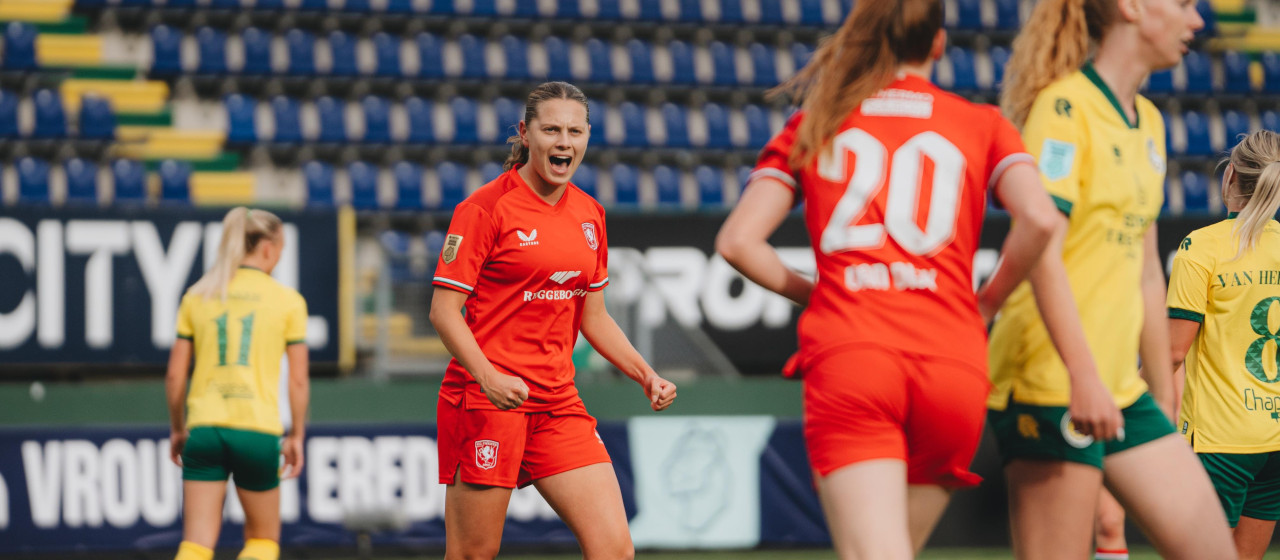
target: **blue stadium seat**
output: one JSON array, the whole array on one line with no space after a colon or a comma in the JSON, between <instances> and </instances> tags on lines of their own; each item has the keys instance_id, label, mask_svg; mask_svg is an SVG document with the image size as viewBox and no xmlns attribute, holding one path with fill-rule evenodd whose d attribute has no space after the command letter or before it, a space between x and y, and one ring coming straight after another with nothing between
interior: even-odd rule
<instances>
[{"instance_id":1,"label":"blue stadium seat","mask_svg":"<svg viewBox=\"0 0 1280 560\"><path fill-rule=\"evenodd\" d=\"M670 55L672 72L671 81L676 84L691 85L696 82L694 51L686 42L675 40L668 43L668 51Z\"/></svg>"},{"instance_id":2,"label":"blue stadium seat","mask_svg":"<svg viewBox=\"0 0 1280 560\"><path fill-rule=\"evenodd\" d=\"M626 47L631 65L631 75L630 82L638 84L649 84L654 82L654 70L652 53L648 44L638 39L632 39L627 42Z\"/></svg>"},{"instance_id":3,"label":"blue stadium seat","mask_svg":"<svg viewBox=\"0 0 1280 560\"><path fill-rule=\"evenodd\" d=\"M948 51L948 58L952 66L953 76L952 89L964 91L977 90L977 79L973 54L965 48L959 47L950 47Z\"/></svg>"},{"instance_id":4,"label":"blue stadium seat","mask_svg":"<svg viewBox=\"0 0 1280 560\"><path fill-rule=\"evenodd\" d=\"M329 11L328 0L299 0L298 5L298 9L306 11Z\"/></svg>"},{"instance_id":5,"label":"blue stadium seat","mask_svg":"<svg viewBox=\"0 0 1280 560\"><path fill-rule=\"evenodd\" d=\"M580 164L573 177L572 183L585 193L594 198L598 198L597 171L595 166L584 162Z\"/></svg>"},{"instance_id":6,"label":"blue stadium seat","mask_svg":"<svg viewBox=\"0 0 1280 560\"><path fill-rule=\"evenodd\" d=\"M724 23L741 23L745 22L742 9L741 0L720 0L720 21Z\"/></svg>"},{"instance_id":7,"label":"blue stadium seat","mask_svg":"<svg viewBox=\"0 0 1280 560\"><path fill-rule=\"evenodd\" d=\"M414 11L413 0L387 0L385 13L399 15L411 15Z\"/></svg>"},{"instance_id":8,"label":"blue stadium seat","mask_svg":"<svg viewBox=\"0 0 1280 560\"><path fill-rule=\"evenodd\" d=\"M754 85L762 87L771 87L779 83L776 67L775 48L759 43L752 43L748 48L754 71Z\"/></svg>"},{"instance_id":9,"label":"blue stadium seat","mask_svg":"<svg viewBox=\"0 0 1280 560\"><path fill-rule=\"evenodd\" d=\"M192 167L190 163L183 161L168 159L161 162L159 169L159 173L161 189L161 201L172 203L188 203L190 199L190 176L192 172Z\"/></svg>"},{"instance_id":10,"label":"blue stadium seat","mask_svg":"<svg viewBox=\"0 0 1280 560\"><path fill-rule=\"evenodd\" d=\"M92 140L109 140L114 139L117 119L108 98L90 94L82 97L81 106L78 118L78 136L83 139Z\"/></svg>"},{"instance_id":11,"label":"blue stadium seat","mask_svg":"<svg viewBox=\"0 0 1280 560\"><path fill-rule=\"evenodd\" d=\"M487 17L497 15L497 9L496 0L472 0L472 6L471 15Z\"/></svg>"},{"instance_id":12,"label":"blue stadium seat","mask_svg":"<svg viewBox=\"0 0 1280 560\"><path fill-rule=\"evenodd\" d=\"M466 198L466 169L457 163L446 161L437 165L436 170L439 181L441 193L439 209L451 210Z\"/></svg>"},{"instance_id":13,"label":"blue stadium seat","mask_svg":"<svg viewBox=\"0 0 1280 560\"><path fill-rule=\"evenodd\" d=\"M1199 0L1197 3L1197 10L1204 22L1204 26L1196 34L1197 38L1213 37L1218 35L1216 14L1209 0Z\"/></svg>"},{"instance_id":14,"label":"blue stadium seat","mask_svg":"<svg viewBox=\"0 0 1280 560\"><path fill-rule=\"evenodd\" d=\"M435 14L443 14L447 15L456 13L456 9L455 0L431 0L429 12Z\"/></svg>"},{"instance_id":15,"label":"blue stadium seat","mask_svg":"<svg viewBox=\"0 0 1280 560\"><path fill-rule=\"evenodd\" d=\"M638 0L639 8L639 20L652 22L662 20L662 0Z\"/></svg>"},{"instance_id":16,"label":"blue stadium seat","mask_svg":"<svg viewBox=\"0 0 1280 560\"><path fill-rule=\"evenodd\" d=\"M146 176L145 167L141 162L124 159L118 159L111 163L112 180L114 188L114 200L116 204L144 202L146 198Z\"/></svg>"},{"instance_id":17,"label":"blue stadium seat","mask_svg":"<svg viewBox=\"0 0 1280 560\"><path fill-rule=\"evenodd\" d=\"M351 205L358 210L372 210L378 208L378 167L363 161L356 161L348 164L347 171L351 186Z\"/></svg>"},{"instance_id":18,"label":"blue stadium seat","mask_svg":"<svg viewBox=\"0 0 1280 560\"><path fill-rule=\"evenodd\" d=\"M1171 94L1175 91L1174 86L1172 69L1166 69L1151 73L1146 87L1146 91L1153 94Z\"/></svg>"},{"instance_id":19,"label":"blue stadium seat","mask_svg":"<svg viewBox=\"0 0 1280 560\"><path fill-rule=\"evenodd\" d=\"M479 142L477 108L475 102L467 98L461 97L455 97L449 103L450 111L455 120L454 135L452 139L454 143L473 144Z\"/></svg>"},{"instance_id":20,"label":"blue stadium seat","mask_svg":"<svg viewBox=\"0 0 1280 560\"><path fill-rule=\"evenodd\" d=\"M759 0L760 18L759 23L769 25L780 25L785 23L781 0Z\"/></svg>"},{"instance_id":21,"label":"blue stadium seat","mask_svg":"<svg viewBox=\"0 0 1280 560\"><path fill-rule=\"evenodd\" d=\"M547 79L555 81L573 81L570 45L566 41L554 35L550 35L544 39L544 49L546 53L548 63L547 74Z\"/></svg>"},{"instance_id":22,"label":"blue stadium seat","mask_svg":"<svg viewBox=\"0 0 1280 560\"><path fill-rule=\"evenodd\" d=\"M703 109L703 115L706 122L707 132L706 147L711 148L723 149L730 148L732 144L730 119L728 110L722 105L715 103L707 103Z\"/></svg>"},{"instance_id":23,"label":"blue stadium seat","mask_svg":"<svg viewBox=\"0 0 1280 560\"><path fill-rule=\"evenodd\" d=\"M1184 212L1191 213L1203 213L1209 210L1209 188L1210 181L1207 176L1191 170L1182 172L1181 177L1184 206Z\"/></svg>"},{"instance_id":24,"label":"blue stadium seat","mask_svg":"<svg viewBox=\"0 0 1280 560\"><path fill-rule=\"evenodd\" d=\"M610 172L614 185L614 203L619 206L634 206L639 203L638 173L635 167L624 163L615 163L611 168Z\"/></svg>"},{"instance_id":25,"label":"blue stadium seat","mask_svg":"<svg viewBox=\"0 0 1280 560\"><path fill-rule=\"evenodd\" d=\"M656 187L658 204L662 206L677 206L681 204L681 174L678 170L666 165L656 165L653 170L653 176Z\"/></svg>"},{"instance_id":26,"label":"blue stadium seat","mask_svg":"<svg viewBox=\"0 0 1280 560\"><path fill-rule=\"evenodd\" d=\"M603 21L616 21L622 19L622 15L619 0L597 0L597 10L596 19Z\"/></svg>"},{"instance_id":27,"label":"blue stadium seat","mask_svg":"<svg viewBox=\"0 0 1280 560\"><path fill-rule=\"evenodd\" d=\"M719 168L706 165L699 165L695 170L695 178L698 186L699 202L704 207L721 207L724 203L724 186L723 171Z\"/></svg>"},{"instance_id":28,"label":"blue stadium seat","mask_svg":"<svg viewBox=\"0 0 1280 560\"><path fill-rule=\"evenodd\" d=\"M503 164L495 161L487 161L480 165L479 170L481 177L482 184L487 184L498 178L504 171L503 168Z\"/></svg>"},{"instance_id":29,"label":"blue stadium seat","mask_svg":"<svg viewBox=\"0 0 1280 560\"><path fill-rule=\"evenodd\" d=\"M1198 51L1190 51L1183 59L1183 65L1186 71L1186 85L1185 92L1190 93L1207 94L1213 91L1213 85L1211 63L1210 57L1206 54Z\"/></svg>"},{"instance_id":30,"label":"blue stadium seat","mask_svg":"<svg viewBox=\"0 0 1280 560\"><path fill-rule=\"evenodd\" d=\"M264 30L254 27L248 27L240 34L244 48L244 63L241 72L247 75L268 75L273 73L271 66L271 51L272 35Z\"/></svg>"},{"instance_id":31,"label":"blue stadium seat","mask_svg":"<svg viewBox=\"0 0 1280 560\"><path fill-rule=\"evenodd\" d=\"M470 34L463 34L457 38L458 47L462 53L462 68L461 77L473 79L483 79L488 77L488 72L485 53L486 47L485 41Z\"/></svg>"},{"instance_id":32,"label":"blue stadium seat","mask_svg":"<svg viewBox=\"0 0 1280 560\"><path fill-rule=\"evenodd\" d=\"M7 70L32 70L37 68L36 47L36 38L38 34L36 27L28 23L14 21L8 23L5 30L2 66Z\"/></svg>"},{"instance_id":33,"label":"blue stadium seat","mask_svg":"<svg viewBox=\"0 0 1280 560\"><path fill-rule=\"evenodd\" d=\"M1010 54L1009 50L1002 46L993 46L989 51L989 55L992 66L993 74L993 81L991 85L991 89L998 89L1003 82L1004 72L1009 60Z\"/></svg>"},{"instance_id":34,"label":"blue stadium seat","mask_svg":"<svg viewBox=\"0 0 1280 560\"><path fill-rule=\"evenodd\" d=\"M747 123L748 135L748 143L746 147L753 149L758 149L764 147L771 137L769 118L769 111L757 105L748 105L743 108L743 114Z\"/></svg>"},{"instance_id":35,"label":"blue stadium seat","mask_svg":"<svg viewBox=\"0 0 1280 560\"><path fill-rule=\"evenodd\" d=\"M674 148L686 148L690 146L688 116L685 107L667 101L661 107L662 120L666 129L666 146Z\"/></svg>"},{"instance_id":36,"label":"blue stadium seat","mask_svg":"<svg viewBox=\"0 0 1280 560\"><path fill-rule=\"evenodd\" d=\"M538 17L538 6L536 0L517 0L512 15L517 18L524 19L532 19Z\"/></svg>"},{"instance_id":37,"label":"blue stadium seat","mask_svg":"<svg viewBox=\"0 0 1280 560\"><path fill-rule=\"evenodd\" d=\"M67 187L67 203L72 204L96 204L98 196L97 179L97 165L92 161L76 157L68 159L64 162L64 169Z\"/></svg>"},{"instance_id":38,"label":"blue stadium seat","mask_svg":"<svg viewBox=\"0 0 1280 560\"><path fill-rule=\"evenodd\" d=\"M1268 51L1262 54L1261 61L1263 69L1264 81L1264 85L1263 89L1266 93L1273 94L1280 93L1280 53L1272 51Z\"/></svg>"},{"instance_id":39,"label":"blue stadium seat","mask_svg":"<svg viewBox=\"0 0 1280 560\"><path fill-rule=\"evenodd\" d=\"M345 117L345 103L331 96L322 96L316 100L315 105L317 111L319 126L319 131L316 140L323 143L346 143L349 139L347 132Z\"/></svg>"},{"instance_id":40,"label":"blue stadium seat","mask_svg":"<svg viewBox=\"0 0 1280 560\"><path fill-rule=\"evenodd\" d=\"M1239 52L1230 51L1223 54L1223 63L1225 79L1224 84L1227 93L1249 94L1252 90L1249 67L1251 62L1247 56Z\"/></svg>"},{"instance_id":41,"label":"blue stadium seat","mask_svg":"<svg viewBox=\"0 0 1280 560\"><path fill-rule=\"evenodd\" d=\"M410 260L410 253L412 236L405 232L394 230L384 230L378 235L378 239L387 257L385 260L391 281L398 283L423 280L416 272Z\"/></svg>"},{"instance_id":42,"label":"blue stadium seat","mask_svg":"<svg viewBox=\"0 0 1280 560\"><path fill-rule=\"evenodd\" d=\"M646 111L644 107L629 101L619 104L619 109L622 119L624 130L624 145L632 147L643 147L649 145L647 128Z\"/></svg>"},{"instance_id":43,"label":"blue stadium seat","mask_svg":"<svg viewBox=\"0 0 1280 560\"><path fill-rule=\"evenodd\" d=\"M355 13L371 13L373 10L370 0L346 0L343 7L344 11Z\"/></svg>"},{"instance_id":44,"label":"blue stadium seat","mask_svg":"<svg viewBox=\"0 0 1280 560\"><path fill-rule=\"evenodd\" d=\"M27 156L19 159L16 164L18 179L18 199L20 203L31 204L50 204L49 181L50 166L45 160Z\"/></svg>"},{"instance_id":45,"label":"blue stadium seat","mask_svg":"<svg viewBox=\"0 0 1280 560\"><path fill-rule=\"evenodd\" d=\"M804 25L813 26L821 26L826 24L823 12L823 4L822 0L800 0L800 23Z\"/></svg>"},{"instance_id":46,"label":"blue stadium seat","mask_svg":"<svg viewBox=\"0 0 1280 560\"><path fill-rule=\"evenodd\" d=\"M274 124L274 132L273 141L279 143L298 143L303 141L301 129L299 102L295 99L279 95L270 100Z\"/></svg>"},{"instance_id":47,"label":"blue stadium seat","mask_svg":"<svg viewBox=\"0 0 1280 560\"><path fill-rule=\"evenodd\" d=\"M390 102L383 97L368 95L361 100L361 107L364 113L365 129L363 142L368 143L378 144L391 142L390 119Z\"/></svg>"},{"instance_id":48,"label":"blue stadium seat","mask_svg":"<svg viewBox=\"0 0 1280 560\"><path fill-rule=\"evenodd\" d=\"M753 170L752 166L745 165L741 165L737 167L735 174L737 180L734 186L739 195L747 185L751 174Z\"/></svg>"},{"instance_id":49,"label":"blue stadium seat","mask_svg":"<svg viewBox=\"0 0 1280 560\"><path fill-rule=\"evenodd\" d=\"M733 86L738 84L734 48L720 41L712 41L709 46L709 51L712 59L713 71L713 84L723 86Z\"/></svg>"},{"instance_id":50,"label":"blue stadium seat","mask_svg":"<svg viewBox=\"0 0 1280 560\"><path fill-rule=\"evenodd\" d=\"M225 74L228 70L226 51L227 36L222 31L209 27L201 27L196 33L196 41L198 48L199 60L196 72L204 74Z\"/></svg>"},{"instance_id":51,"label":"blue stadium seat","mask_svg":"<svg viewBox=\"0 0 1280 560\"><path fill-rule=\"evenodd\" d=\"M40 89L35 92L33 98L35 109L35 124L32 137L38 139L58 139L67 137L67 125L64 108L60 95L51 89Z\"/></svg>"},{"instance_id":52,"label":"blue stadium seat","mask_svg":"<svg viewBox=\"0 0 1280 560\"><path fill-rule=\"evenodd\" d=\"M1196 156L1208 156L1214 153L1211 142L1210 129L1208 120L1204 114L1197 111L1192 110L1184 112L1183 119L1186 131L1186 154Z\"/></svg>"},{"instance_id":53,"label":"blue stadium seat","mask_svg":"<svg viewBox=\"0 0 1280 560\"><path fill-rule=\"evenodd\" d=\"M700 0L680 0L679 5L679 20L686 23L702 23L704 19Z\"/></svg>"},{"instance_id":54,"label":"blue stadium seat","mask_svg":"<svg viewBox=\"0 0 1280 560\"><path fill-rule=\"evenodd\" d=\"M557 0L556 19L580 19L582 16L581 8L578 0Z\"/></svg>"},{"instance_id":55,"label":"blue stadium seat","mask_svg":"<svg viewBox=\"0 0 1280 560\"><path fill-rule=\"evenodd\" d=\"M812 57L814 51L809 45L800 42L792 43L791 52L795 71L798 72L807 65Z\"/></svg>"},{"instance_id":56,"label":"blue stadium seat","mask_svg":"<svg viewBox=\"0 0 1280 560\"><path fill-rule=\"evenodd\" d=\"M501 39L501 46L506 63L506 78L510 80L529 80L531 77L528 54L529 46L525 40L508 34Z\"/></svg>"},{"instance_id":57,"label":"blue stadium seat","mask_svg":"<svg viewBox=\"0 0 1280 560\"><path fill-rule=\"evenodd\" d=\"M157 25L151 29L150 36L153 49L153 59L151 72L158 75L175 75L182 73L181 54L181 44L182 36L180 32L166 25ZM5 66L9 67L7 60Z\"/></svg>"},{"instance_id":58,"label":"blue stadium seat","mask_svg":"<svg viewBox=\"0 0 1280 560\"><path fill-rule=\"evenodd\" d=\"M1225 110L1222 115L1225 143L1224 150L1230 150L1235 147L1242 138L1250 133L1251 129L1251 123L1248 115L1241 111L1235 110Z\"/></svg>"},{"instance_id":59,"label":"blue stadium seat","mask_svg":"<svg viewBox=\"0 0 1280 560\"><path fill-rule=\"evenodd\" d=\"M395 208L403 210L419 210L423 208L422 191L422 167L416 164L408 161L399 161L393 167L393 173L396 186L397 198Z\"/></svg>"},{"instance_id":60,"label":"blue stadium seat","mask_svg":"<svg viewBox=\"0 0 1280 560\"><path fill-rule=\"evenodd\" d=\"M435 107L431 102L419 97L415 96L406 99L404 103L408 124L407 142L413 144L429 144L435 141L433 112Z\"/></svg>"},{"instance_id":61,"label":"blue stadium seat","mask_svg":"<svg viewBox=\"0 0 1280 560\"><path fill-rule=\"evenodd\" d=\"M287 32L285 38L289 60L288 65L288 74L308 76L316 74L315 57L315 38L311 33L295 28Z\"/></svg>"},{"instance_id":62,"label":"blue stadium seat","mask_svg":"<svg viewBox=\"0 0 1280 560\"><path fill-rule=\"evenodd\" d=\"M1260 116L1263 129L1275 132L1280 132L1280 114L1272 110L1266 110Z\"/></svg>"},{"instance_id":63,"label":"blue stadium seat","mask_svg":"<svg viewBox=\"0 0 1280 560\"><path fill-rule=\"evenodd\" d=\"M981 15L981 0L957 0L957 28L965 30L981 30L983 26Z\"/></svg>"},{"instance_id":64,"label":"blue stadium seat","mask_svg":"<svg viewBox=\"0 0 1280 560\"><path fill-rule=\"evenodd\" d=\"M996 0L996 25L998 29L1005 31L1016 31L1022 26L1019 4L1019 0Z\"/></svg>"},{"instance_id":65,"label":"blue stadium seat","mask_svg":"<svg viewBox=\"0 0 1280 560\"><path fill-rule=\"evenodd\" d=\"M497 123L497 141L504 143L509 136L518 135L518 124L523 118L524 104L511 98L501 97L494 100L493 105Z\"/></svg>"},{"instance_id":66,"label":"blue stadium seat","mask_svg":"<svg viewBox=\"0 0 1280 560\"><path fill-rule=\"evenodd\" d=\"M593 37L587 40L585 44L589 59L589 80L593 82L608 83L613 82L611 54L610 53L611 48L608 44L601 40Z\"/></svg>"},{"instance_id":67,"label":"blue stadium seat","mask_svg":"<svg viewBox=\"0 0 1280 560\"><path fill-rule=\"evenodd\" d=\"M373 42L375 53L375 75L385 77L397 77L402 74L400 53L401 43L399 39L385 32L378 32L373 37Z\"/></svg>"},{"instance_id":68,"label":"blue stadium seat","mask_svg":"<svg viewBox=\"0 0 1280 560\"><path fill-rule=\"evenodd\" d=\"M608 139L607 135L608 127L607 111L608 105L597 99L588 99L588 117L591 128L590 133L589 145L603 145L607 143Z\"/></svg>"},{"instance_id":69,"label":"blue stadium seat","mask_svg":"<svg viewBox=\"0 0 1280 560\"><path fill-rule=\"evenodd\" d=\"M424 78L436 79L444 77L444 67L442 49L439 38L431 33L423 31L417 34L415 39L420 61L418 76Z\"/></svg>"},{"instance_id":70,"label":"blue stadium seat","mask_svg":"<svg viewBox=\"0 0 1280 560\"><path fill-rule=\"evenodd\" d=\"M256 11L282 11L286 9L285 2L284 0L255 0L253 9ZM396 0L390 0L393 2Z\"/></svg>"},{"instance_id":71,"label":"blue stadium seat","mask_svg":"<svg viewBox=\"0 0 1280 560\"><path fill-rule=\"evenodd\" d=\"M328 43L331 54L331 61L330 74L335 76L350 77L359 74L356 51L356 39L349 34L339 30L334 30L328 36Z\"/></svg>"},{"instance_id":72,"label":"blue stadium seat","mask_svg":"<svg viewBox=\"0 0 1280 560\"><path fill-rule=\"evenodd\" d=\"M10 139L19 137L18 116L18 106L19 100L18 95L12 92L4 90L0 90L0 139Z\"/></svg>"},{"instance_id":73,"label":"blue stadium seat","mask_svg":"<svg viewBox=\"0 0 1280 560\"><path fill-rule=\"evenodd\" d=\"M332 166L320 161L310 161L303 166L304 181L306 186L308 206L317 207L332 207L334 203L334 172Z\"/></svg>"}]
</instances>

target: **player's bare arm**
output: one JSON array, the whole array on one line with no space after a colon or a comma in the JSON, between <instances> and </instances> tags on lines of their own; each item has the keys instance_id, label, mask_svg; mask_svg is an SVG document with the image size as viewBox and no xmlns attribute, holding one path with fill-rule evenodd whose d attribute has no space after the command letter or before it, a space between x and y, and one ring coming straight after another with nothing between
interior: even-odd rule
<instances>
[{"instance_id":1,"label":"player's bare arm","mask_svg":"<svg viewBox=\"0 0 1280 560\"><path fill-rule=\"evenodd\" d=\"M999 308L1013 291L1024 279L1042 255L1058 221L1058 211L1041 184L1037 169L1029 158L1026 164L1015 164L1004 172L997 185L997 194L1013 218L1010 234L1006 237L1001 253L1002 257L990 279L978 292L978 303L984 322L989 323Z\"/></svg>"},{"instance_id":2,"label":"player's bare arm","mask_svg":"<svg viewBox=\"0 0 1280 560\"><path fill-rule=\"evenodd\" d=\"M807 305L814 283L786 266L768 240L786 217L794 203L795 191L775 178L761 177L753 180L723 225L716 239L716 250L726 261L750 280L801 305Z\"/></svg>"},{"instance_id":3,"label":"player's bare arm","mask_svg":"<svg viewBox=\"0 0 1280 560\"><path fill-rule=\"evenodd\" d=\"M486 396L493 405L502 410L509 410L520 406L529 396L529 390L523 379L498 372L482 351L461 312L468 295L457 291L438 287L434 291L429 318L449 352L456 358L478 383Z\"/></svg>"}]
</instances>

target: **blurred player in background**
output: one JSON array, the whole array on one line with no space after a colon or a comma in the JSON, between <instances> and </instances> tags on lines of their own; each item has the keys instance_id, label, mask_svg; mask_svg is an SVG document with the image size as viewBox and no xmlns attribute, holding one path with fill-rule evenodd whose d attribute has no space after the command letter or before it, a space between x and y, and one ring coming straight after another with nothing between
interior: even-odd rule
<instances>
[{"instance_id":1,"label":"blurred player in background","mask_svg":"<svg viewBox=\"0 0 1280 560\"><path fill-rule=\"evenodd\" d=\"M268 211L239 208L232 209L225 217L215 265L185 293L178 312L177 333L168 365L166 388L171 428L171 457L184 470L183 538L176 560L211 560L221 525L228 476L234 476L238 497L245 512L245 546L238 559L273 560L279 557L280 521L280 458L282 451L288 476L297 476L303 468L303 447L309 394L306 303L300 294L269 276L281 257L284 241L281 219ZM282 356L287 354L292 428L284 439L278 401ZM189 394L187 379L193 356L195 364Z\"/></svg>"},{"instance_id":2,"label":"blurred player in background","mask_svg":"<svg viewBox=\"0 0 1280 560\"><path fill-rule=\"evenodd\" d=\"M531 91L504 174L471 195L455 209L435 277L430 319L452 355L438 400L440 481L446 488L446 559L494 558L498 553L511 489L533 484L575 534L586 559L629 559L634 554L620 488L608 454L575 387L572 351L580 331L601 355L642 386L653 410L665 410L676 396L676 386L656 375L607 312L602 290L608 284L606 228L603 207L569 182L585 155L590 132L587 100L578 87L562 82L548 82Z\"/></svg>"},{"instance_id":3,"label":"blurred player in background","mask_svg":"<svg viewBox=\"0 0 1280 560\"><path fill-rule=\"evenodd\" d=\"M781 88L803 102L801 109L765 148L745 192L718 235L717 249L724 258L751 280L806 307L799 322L799 352L793 364L804 380L805 434L809 457L837 552L842 559L906 559L922 548L955 489L975 485L981 479L968 470L981 436L987 394L985 321L1024 277L1042 252L1056 213L1016 130L994 107L974 105L931 84L928 76L946 46L941 0L860 1L838 31L820 45L811 63ZM991 280L975 296L972 267L989 193L995 195L1014 217L1001 262ZM801 200L817 263L817 284L786 268L767 240Z\"/></svg>"},{"instance_id":4,"label":"blurred player in background","mask_svg":"<svg viewBox=\"0 0 1280 560\"><path fill-rule=\"evenodd\" d=\"M1248 136L1230 152L1222 185L1222 200L1229 213L1225 221L1194 231L1183 240L1174 259L1168 298L1168 311L1174 369L1185 365L1185 390L1182 394L1179 426L1205 465L1231 526L1241 559L1262 559L1280 514L1280 418L1277 351L1280 343L1272 310L1280 300L1280 224L1272 218L1280 207L1280 135L1263 129Z\"/></svg>"},{"instance_id":5,"label":"blurred player in background","mask_svg":"<svg viewBox=\"0 0 1280 560\"><path fill-rule=\"evenodd\" d=\"M1164 317L1165 286L1154 223L1161 210L1166 161L1163 122L1158 108L1136 93L1151 71L1176 66L1196 31L1204 25L1192 0L1045 0L1037 4L1029 20L1015 40L1002 99L1004 113L1018 126L1063 217L1041 262L1003 308L991 334L991 372L994 386L988 405L1008 478L1014 553L1019 559L1087 558L1103 481L1166 558L1234 558L1225 522L1205 475L1165 415L1172 412L1172 372L1169 368L1167 323ZM1139 354L1147 382L1138 373Z\"/></svg>"}]
</instances>

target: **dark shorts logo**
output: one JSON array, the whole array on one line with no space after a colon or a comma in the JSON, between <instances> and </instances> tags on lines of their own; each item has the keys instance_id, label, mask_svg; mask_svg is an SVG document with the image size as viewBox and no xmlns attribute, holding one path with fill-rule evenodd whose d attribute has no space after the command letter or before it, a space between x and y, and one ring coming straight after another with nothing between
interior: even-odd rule
<instances>
[{"instance_id":1,"label":"dark shorts logo","mask_svg":"<svg viewBox=\"0 0 1280 560\"><path fill-rule=\"evenodd\" d=\"M496 466L499 443L492 440L477 440L475 443L475 456L476 466L482 469L488 470L492 469Z\"/></svg>"},{"instance_id":2,"label":"dark shorts logo","mask_svg":"<svg viewBox=\"0 0 1280 560\"><path fill-rule=\"evenodd\" d=\"M594 223L589 222L585 222L581 224L584 235L589 246L593 251L598 249L598 241Z\"/></svg>"},{"instance_id":3,"label":"dark shorts logo","mask_svg":"<svg viewBox=\"0 0 1280 560\"><path fill-rule=\"evenodd\" d=\"M456 259L458 250L463 239L463 236L455 234L449 234L446 239L444 248L442 252L442 259L445 264L449 264Z\"/></svg>"}]
</instances>

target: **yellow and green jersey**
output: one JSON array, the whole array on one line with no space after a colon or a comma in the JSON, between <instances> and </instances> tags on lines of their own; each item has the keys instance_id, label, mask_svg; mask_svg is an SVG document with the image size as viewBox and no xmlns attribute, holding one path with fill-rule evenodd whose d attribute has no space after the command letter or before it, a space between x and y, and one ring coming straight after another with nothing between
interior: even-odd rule
<instances>
[{"instance_id":1,"label":"yellow and green jersey","mask_svg":"<svg viewBox=\"0 0 1280 560\"><path fill-rule=\"evenodd\" d=\"M258 431L277 435L283 433L278 404L281 361L287 345L304 342L306 336L307 308L301 295L256 268L241 267L228 285L227 298L208 298L190 293L184 295L178 313L177 336L193 341L195 364L187 400L187 427L218 426Z\"/></svg>"},{"instance_id":2,"label":"yellow and green jersey","mask_svg":"<svg viewBox=\"0 0 1280 560\"><path fill-rule=\"evenodd\" d=\"M1280 359L1277 354L1280 337L1280 234L1280 223L1269 221L1256 247L1236 260L1239 242L1233 231L1234 218L1192 232L1182 242L1175 256L1167 300L1169 317L1195 321L1202 324L1185 360L1186 379L1179 424L1197 452L1238 454L1280 451Z\"/></svg>"},{"instance_id":3,"label":"yellow and green jersey","mask_svg":"<svg viewBox=\"0 0 1280 560\"><path fill-rule=\"evenodd\" d=\"M1024 125L1023 138L1028 149L1037 159L1043 182L1060 210L1070 218L1062 255L1090 350L1104 382L1122 408L1134 403L1147 388L1138 374L1138 352L1143 313L1141 290L1145 235L1161 210L1165 167L1164 123L1158 109L1141 95L1136 99L1137 121L1131 124L1114 95L1088 63L1080 70L1053 83L1039 94ZM1039 314L1028 282L1017 288L1002 309L990 337L989 362L993 388L987 403L990 409L1003 410L1011 398L1020 403L1047 406L1067 406L1070 400L1069 377Z\"/></svg>"}]
</instances>

